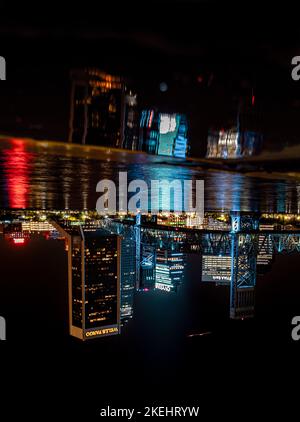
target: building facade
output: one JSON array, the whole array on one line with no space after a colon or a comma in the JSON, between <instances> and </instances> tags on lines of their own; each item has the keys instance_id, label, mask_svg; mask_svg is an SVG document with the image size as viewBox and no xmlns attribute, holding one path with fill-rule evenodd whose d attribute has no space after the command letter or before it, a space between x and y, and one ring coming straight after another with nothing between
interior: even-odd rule
<instances>
[{"instance_id":1,"label":"building facade","mask_svg":"<svg viewBox=\"0 0 300 422\"><path fill-rule=\"evenodd\" d=\"M184 254L180 252L175 252L168 250L158 249L156 253L155 283L155 287L156 289L168 292L176 292L179 285L183 282L184 268Z\"/></svg>"},{"instance_id":2,"label":"building facade","mask_svg":"<svg viewBox=\"0 0 300 422\"><path fill-rule=\"evenodd\" d=\"M120 334L120 260L121 248L120 237L102 229L93 229L80 226L64 226L60 224L54 223L59 232L64 234L68 242L68 281L69 303L69 334L83 340L112 335Z\"/></svg>"},{"instance_id":3,"label":"building facade","mask_svg":"<svg viewBox=\"0 0 300 422\"><path fill-rule=\"evenodd\" d=\"M121 243L121 318L122 322L131 319L133 315L133 308L134 294L136 283L136 249L134 240L127 236L123 236Z\"/></svg>"}]
</instances>

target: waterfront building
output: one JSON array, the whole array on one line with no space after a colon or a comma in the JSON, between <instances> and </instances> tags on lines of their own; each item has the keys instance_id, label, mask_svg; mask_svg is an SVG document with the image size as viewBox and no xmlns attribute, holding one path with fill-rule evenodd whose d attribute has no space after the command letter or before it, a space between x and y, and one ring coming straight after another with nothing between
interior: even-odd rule
<instances>
[{"instance_id":1,"label":"waterfront building","mask_svg":"<svg viewBox=\"0 0 300 422\"><path fill-rule=\"evenodd\" d=\"M198 213L194 212L186 212L181 213L175 212L162 212L157 215L157 224L162 225L191 228L201 228L203 224L203 219Z\"/></svg>"},{"instance_id":2,"label":"waterfront building","mask_svg":"<svg viewBox=\"0 0 300 422\"><path fill-rule=\"evenodd\" d=\"M134 294L136 283L136 249L134 240L127 236L123 236L121 243L121 320L124 322L129 319L133 317L133 308Z\"/></svg>"},{"instance_id":3,"label":"waterfront building","mask_svg":"<svg viewBox=\"0 0 300 422\"><path fill-rule=\"evenodd\" d=\"M204 255L202 257L202 282L212 282L218 284L230 284L231 276L231 256Z\"/></svg>"},{"instance_id":4,"label":"waterfront building","mask_svg":"<svg viewBox=\"0 0 300 422\"><path fill-rule=\"evenodd\" d=\"M141 248L140 267L140 277L138 281L138 289L142 291L149 291L155 289L155 276L156 256L156 252L154 247L150 245L143 244Z\"/></svg>"},{"instance_id":5,"label":"waterfront building","mask_svg":"<svg viewBox=\"0 0 300 422\"><path fill-rule=\"evenodd\" d=\"M184 254L180 252L175 252L168 250L158 249L156 253L155 283L155 289L162 290L168 292L176 292L183 279L184 271Z\"/></svg>"},{"instance_id":6,"label":"waterfront building","mask_svg":"<svg viewBox=\"0 0 300 422\"><path fill-rule=\"evenodd\" d=\"M82 340L118 334L120 333L120 267L121 242L120 236L112 234L104 229L85 228L81 226L66 226L54 223L57 229L66 236L68 243L68 274L69 296L69 320L70 334Z\"/></svg>"},{"instance_id":7,"label":"waterfront building","mask_svg":"<svg viewBox=\"0 0 300 422\"><path fill-rule=\"evenodd\" d=\"M270 269L274 256L274 252L273 243L270 235L260 234L258 237L258 246L259 252L257 256L257 266L260 273L263 273ZM259 230L274 231L274 224L260 224Z\"/></svg>"},{"instance_id":8,"label":"waterfront building","mask_svg":"<svg viewBox=\"0 0 300 422\"><path fill-rule=\"evenodd\" d=\"M158 153L159 137L159 113L153 109L143 110L140 117L139 140L139 147L138 149L154 155Z\"/></svg>"},{"instance_id":9,"label":"waterfront building","mask_svg":"<svg viewBox=\"0 0 300 422\"><path fill-rule=\"evenodd\" d=\"M143 291L150 291L154 289L155 287L155 266L153 267L141 267L140 272L140 278L138 288L138 290Z\"/></svg>"},{"instance_id":10,"label":"waterfront building","mask_svg":"<svg viewBox=\"0 0 300 422\"><path fill-rule=\"evenodd\" d=\"M30 232L28 233L35 232L45 232L43 231L50 232L55 231L55 229L51 224L46 221L26 221L21 223L23 232Z\"/></svg>"}]
</instances>

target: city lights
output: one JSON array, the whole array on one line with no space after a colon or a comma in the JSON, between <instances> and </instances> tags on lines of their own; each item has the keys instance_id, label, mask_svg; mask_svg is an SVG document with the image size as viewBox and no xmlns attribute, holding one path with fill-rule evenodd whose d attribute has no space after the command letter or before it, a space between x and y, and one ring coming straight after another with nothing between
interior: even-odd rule
<instances>
[{"instance_id":1,"label":"city lights","mask_svg":"<svg viewBox=\"0 0 300 422\"><path fill-rule=\"evenodd\" d=\"M29 415L35 419L92 420L96 417L121 417L134 421L144 416L202 416L219 408L223 418L240 415L239 408L249 412L257 400L256 416L282 402L282 391L294 390L296 359L300 351L300 169L300 29L296 9L286 4L269 4L263 14L263 4L195 0L146 2L90 2L65 4L0 1L0 320L1 386L0 413L18 421ZM291 409L296 401L288 394ZM223 395L227 405L218 404Z\"/></svg>"},{"instance_id":2,"label":"city lights","mask_svg":"<svg viewBox=\"0 0 300 422\"><path fill-rule=\"evenodd\" d=\"M25 242L25 239L23 238L13 238L13 243L17 245L22 244L26 243Z\"/></svg>"}]
</instances>

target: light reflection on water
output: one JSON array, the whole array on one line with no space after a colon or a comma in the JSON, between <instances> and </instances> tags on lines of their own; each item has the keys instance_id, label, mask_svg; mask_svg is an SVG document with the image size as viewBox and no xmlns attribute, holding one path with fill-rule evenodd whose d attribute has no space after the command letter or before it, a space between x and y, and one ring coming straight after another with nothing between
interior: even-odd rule
<instances>
[{"instance_id":1,"label":"light reflection on water","mask_svg":"<svg viewBox=\"0 0 300 422\"><path fill-rule=\"evenodd\" d=\"M21 140L13 140L5 141L1 140L0 155L0 187L1 191L0 208L72 209L95 209L96 202L100 194L96 192L96 185L100 180L106 178L118 182L118 175L120 171L128 171L128 181L135 179L145 180L149 184L151 179L165 179L169 181L176 179L200 179L205 181L205 209L227 211L231 210L273 212L299 212L300 194L300 185L297 181L262 179L251 177L242 174L216 171L211 171L187 167L173 163L168 164L165 158L115 152L108 154L110 158L102 151L102 158L93 159L93 152L89 151L85 154L77 154L71 155L65 147L62 155L61 147L57 152L55 147L44 147Z\"/></svg>"},{"instance_id":2,"label":"light reflection on water","mask_svg":"<svg viewBox=\"0 0 300 422\"><path fill-rule=\"evenodd\" d=\"M154 157L142 155L134 155L128 156L124 153L114 153L99 159L79 155L63 154L51 147L42 148L19 140L13 140L0 144L0 208L73 209L94 209L99 195L96 191L96 184L103 178L117 180L119 171L128 171L128 180L141 179L148 182L152 179L205 179L205 210L299 213L300 184L292 181L273 181L269 179L260 179L236 173L203 170L165 163L163 158ZM122 298L123 302L127 301L134 325L131 325L132 335L139 339L147 332L145 343L148 352L161 354L162 345L167 344L171 351L176 350L179 327L182 335L219 330L219 325L229 317L229 285L234 279L232 275L232 263L236 257L232 255L235 249L230 248L230 256L226 248L229 243L229 239L220 243L215 235L217 248L212 251L204 248L197 254L190 254L188 249L181 258L183 269L178 285L171 294L154 286L145 285L146 276L137 278L139 291L132 288L128 294L128 279L121 276L121 286L125 286ZM1 245L6 255L3 261L7 267L7 279L14 281L11 285L11 304L5 293L1 295L4 306L10 307L15 301L15 290L24 291L25 295L20 302L26 305L24 312L27 320L28 305L32 290L27 288L27 283L23 283L23 273L25 266L30 273L30 286L34 286L32 274L41 266L43 273L45 267L36 256L36 250L40 250L41 242L36 249L37 240L34 235L30 241L24 238L23 247L32 252L23 260L22 275L15 273L13 279L11 272L21 267L15 264L20 245ZM291 283L297 281L297 261L286 255L286 250L267 250L262 260L270 255L268 265L264 264L271 275L259 274L256 267L251 267L252 282L248 289L253 290L256 283L256 275L258 281L256 291L260 301L261 296L270 297L272 292L264 290L264 281L278 278L284 280L280 285L281 289L290 289ZM50 241L43 251L47 257L47 266L55 269L55 273L41 277L43 281L49 277L49 286L53 287L53 280L62 281L61 286L66 286L65 276L66 254L60 245L60 265L49 265L49 259L55 250ZM153 249L146 242L141 249L141 257L148 257ZM227 284L213 285L211 281L216 276L227 280ZM130 274L136 277L135 271L140 264L131 259L132 266ZM245 256L250 256L248 250L257 250L248 241L249 249L243 248ZM211 237L203 236L203 245L207 237L207 243L211 249ZM41 289L40 279L36 277L35 289ZM63 268L64 272L57 279L57 268ZM153 274L156 273L156 261L153 254ZM229 265L224 265L222 258L229 259ZM254 301L249 308L254 316ZM57 295L67 295L57 288ZM281 235L281 239L288 240L288 235ZM53 324L54 313L49 320ZM20 326L18 317L15 326ZM66 310L61 310L62 314L67 315ZM61 318L57 326L62 327ZM26 290L22 290L22 285L26 285ZM285 245L289 242L276 242ZM172 339L168 333L174 333ZM147 320L152 322L147 327ZM28 260L29 255L34 261ZM259 313L263 307L258 307ZM174 252L171 247L170 255Z\"/></svg>"}]
</instances>

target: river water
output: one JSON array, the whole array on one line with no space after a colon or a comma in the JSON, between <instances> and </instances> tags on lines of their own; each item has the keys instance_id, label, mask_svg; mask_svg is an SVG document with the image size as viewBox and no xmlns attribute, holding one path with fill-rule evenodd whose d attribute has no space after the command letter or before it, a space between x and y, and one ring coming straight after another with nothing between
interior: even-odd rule
<instances>
[{"instance_id":1,"label":"river water","mask_svg":"<svg viewBox=\"0 0 300 422\"><path fill-rule=\"evenodd\" d=\"M300 204L300 183L292 180L276 180L253 177L237 173L204 170L199 167L186 166L180 161L174 162L166 158L122 151L101 150L90 147L84 148L48 142L36 142L17 139L2 139L0 143L0 189L1 193L0 208L69 209L95 209L97 199L100 195L96 191L96 184L103 179L109 179L117 182L119 172L128 172L128 181L136 179L144 180L149 184L151 180L179 180L196 179L204 180L204 187L205 191L204 202L206 210L239 211L294 213L299 212Z\"/></svg>"}]
</instances>

